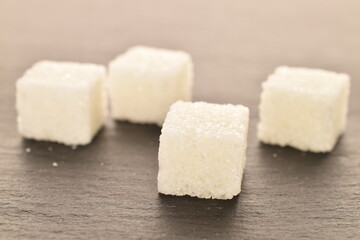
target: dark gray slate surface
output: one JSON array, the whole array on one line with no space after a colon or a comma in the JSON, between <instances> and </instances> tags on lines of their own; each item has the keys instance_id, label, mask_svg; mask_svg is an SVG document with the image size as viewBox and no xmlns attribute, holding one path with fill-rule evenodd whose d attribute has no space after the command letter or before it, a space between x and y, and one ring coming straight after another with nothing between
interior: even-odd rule
<instances>
[{"instance_id":1,"label":"dark gray slate surface","mask_svg":"<svg viewBox=\"0 0 360 240\"><path fill-rule=\"evenodd\" d=\"M0 239L192 239L333 239L360 239L360 82L360 5L358 1L285 1L280 0L256 1L95 1L0 0ZM127 48L136 44L183 49L193 54L196 70L195 99L211 102L243 104L251 108L248 157L242 193L231 201L205 200L187 197L158 196L156 184L158 139L160 128L109 121L90 146L73 149L57 144L24 140L17 134L14 104L14 82L35 61L45 59L90 62L105 64ZM282 64L322 68L349 73L352 77L352 88L347 132L331 154L305 154L295 150L260 144L256 138L260 84L275 67ZM59 167L52 167L53 162L57 162Z\"/></svg>"}]
</instances>

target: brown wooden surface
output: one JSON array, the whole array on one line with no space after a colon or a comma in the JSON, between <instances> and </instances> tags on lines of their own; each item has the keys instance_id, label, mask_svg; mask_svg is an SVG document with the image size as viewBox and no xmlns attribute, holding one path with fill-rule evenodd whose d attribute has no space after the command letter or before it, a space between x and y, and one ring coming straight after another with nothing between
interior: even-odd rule
<instances>
[{"instance_id":1,"label":"brown wooden surface","mask_svg":"<svg viewBox=\"0 0 360 240\"><path fill-rule=\"evenodd\" d=\"M232 1L148 1L28 0L0 0L0 239L177 239L307 239L360 239L360 58L360 1L349 1L308 0ZM105 64L127 48L137 44L186 50L194 57L196 81L193 98L210 102L243 104L251 108L248 155L242 194L230 201L204 200L187 197L158 196L156 183L158 139L161 130L155 126L145 126L109 121L91 145L74 149L57 144L24 140L16 132L16 115L14 107L14 82L32 63L44 59L89 62ZM289 148L281 148L260 144L256 138L260 84L276 66L283 65L314 67L349 73L352 78L351 98L347 132L331 154L305 154ZM56 161L59 167L51 166ZM273 152L279 156L273 159Z\"/></svg>"}]
</instances>

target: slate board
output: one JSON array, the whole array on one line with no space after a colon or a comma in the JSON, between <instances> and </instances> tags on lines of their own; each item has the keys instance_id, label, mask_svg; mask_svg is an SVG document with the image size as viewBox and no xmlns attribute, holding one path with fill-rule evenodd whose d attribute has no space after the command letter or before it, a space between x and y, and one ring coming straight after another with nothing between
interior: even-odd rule
<instances>
[{"instance_id":1,"label":"slate board","mask_svg":"<svg viewBox=\"0 0 360 240\"><path fill-rule=\"evenodd\" d=\"M205 1L92 1L0 0L0 239L250 239L360 239L360 104L360 67L360 1L281 1ZM137 44L187 50L194 57L196 81L193 98L209 102L242 104L251 108L251 124L249 134L248 159L241 194L230 201L164 196L157 194L156 178L158 169L157 156L160 128L150 125L136 125L108 120L107 124L90 145L74 149L58 144L21 139L17 132L14 102L14 83L30 65L41 59L88 62L106 64L118 54ZM314 67L349 73L352 78L350 107L347 131L331 154L303 153L293 149L270 146L259 143L256 137L260 84L278 65Z\"/></svg>"}]
</instances>

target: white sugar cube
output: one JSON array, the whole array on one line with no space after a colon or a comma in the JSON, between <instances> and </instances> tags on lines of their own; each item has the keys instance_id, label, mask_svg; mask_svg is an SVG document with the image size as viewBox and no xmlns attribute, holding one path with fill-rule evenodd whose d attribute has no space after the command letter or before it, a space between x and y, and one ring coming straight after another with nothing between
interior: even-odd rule
<instances>
[{"instance_id":1,"label":"white sugar cube","mask_svg":"<svg viewBox=\"0 0 360 240\"><path fill-rule=\"evenodd\" d=\"M18 131L26 138L59 142L68 145L81 145L88 144L103 124L106 113L106 102L104 90L104 82L106 75L105 67L99 65L61 62L41 61L36 64L30 69L16 83L17 90Z\"/></svg>"},{"instance_id":2,"label":"white sugar cube","mask_svg":"<svg viewBox=\"0 0 360 240\"><path fill-rule=\"evenodd\" d=\"M323 70L301 68L279 67L262 85L263 90L261 95L260 112L260 122L258 126L258 136L260 140L266 143L293 147L303 151L322 152L330 152L334 147L338 138L345 130L348 102L350 87L350 77L346 74L340 74Z\"/></svg>"},{"instance_id":3,"label":"white sugar cube","mask_svg":"<svg viewBox=\"0 0 360 240\"><path fill-rule=\"evenodd\" d=\"M112 113L112 118L120 120L125 120L136 123L154 123L161 126L171 105L178 100L190 101L192 98L193 74L193 65L190 55L185 52L152 48L148 47L138 46L130 49L124 54L119 56L109 64L110 94Z\"/></svg>"},{"instance_id":4,"label":"white sugar cube","mask_svg":"<svg viewBox=\"0 0 360 240\"><path fill-rule=\"evenodd\" d=\"M246 158L247 136L249 116L249 112L248 108L240 105L226 105L212 104L203 102L189 103L179 101L171 106L162 129L162 133L160 137L159 158L158 189L160 193L172 195L188 195L201 198L230 199L234 196L240 193L242 179Z\"/></svg>"}]
</instances>

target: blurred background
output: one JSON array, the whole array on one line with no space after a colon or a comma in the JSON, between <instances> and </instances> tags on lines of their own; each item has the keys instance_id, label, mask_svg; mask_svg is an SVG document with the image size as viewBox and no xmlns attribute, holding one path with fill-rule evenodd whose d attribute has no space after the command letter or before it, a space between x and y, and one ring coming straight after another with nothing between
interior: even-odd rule
<instances>
[{"instance_id":1,"label":"blurred background","mask_svg":"<svg viewBox=\"0 0 360 240\"><path fill-rule=\"evenodd\" d=\"M353 84L357 85L358 71L360 60L360 42L359 38L360 20L360 3L356 0L338 1L316 0L289 1L285 0L253 1L226 0L222 1L194 0L176 1L156 0L150 1L136 0L128 1L66 0L58 1L36 0L27 1L13 0L0 0L0 47L1 67L0 72L8 75L1 78L1 83L11 89L14 81L22 72L36 61L46 59L68 61L94 62L105 64L131 46L139 44L187 51L194 57L196 74L195 99L217 102L233 102L248 105L256 101L259 97L260 83L278 65L315 67L349 73L353 78ZM225 84L237 84L228 89ZM16 68L16 75L8 70ZM248 91L241 91L245 84ZM257 111L255 107L252 112Z\"/></svg>"},{"instance_id":2,"label":"blurred background","mask_svg":"<svg viewBox=\"0 0 360 240\"><path fill-rule=\"evenodd\" d=\"M59 1L39 0L0 0L0 219L0 238L7 239L33 238L38 239L121 238L125 239L158 238L190 238L209 239L213 238L282 239L306 238L327 239L359 238L360 214L359 204L360 188L359 170L360 114L360 0L225 0L221 1L199 0L142 0L120 1L112 0L63 0ZM128 48L137 44L188 51L192 56L195 66L194 99L217 103L242 104L250 108L251 118L248 142L248 157L242 194L231 201L209 201L191 198L159 197L156 186L158 138L161 130L154 126L141 126L109 121L91 145L74 150L58 144L23 140L16 131L15 82L34 62L45 59L63 61L93 62L105 65ZM348 130L334 151L329 155L306 154L292 149L261 145L256 138L256 127L261 83L278 65L301 66L348 73L352 79ZM60 165L56 168L52 167L53 160ZM30 154L24 151L31 148Z\"/></svg>"}]
</instances>

